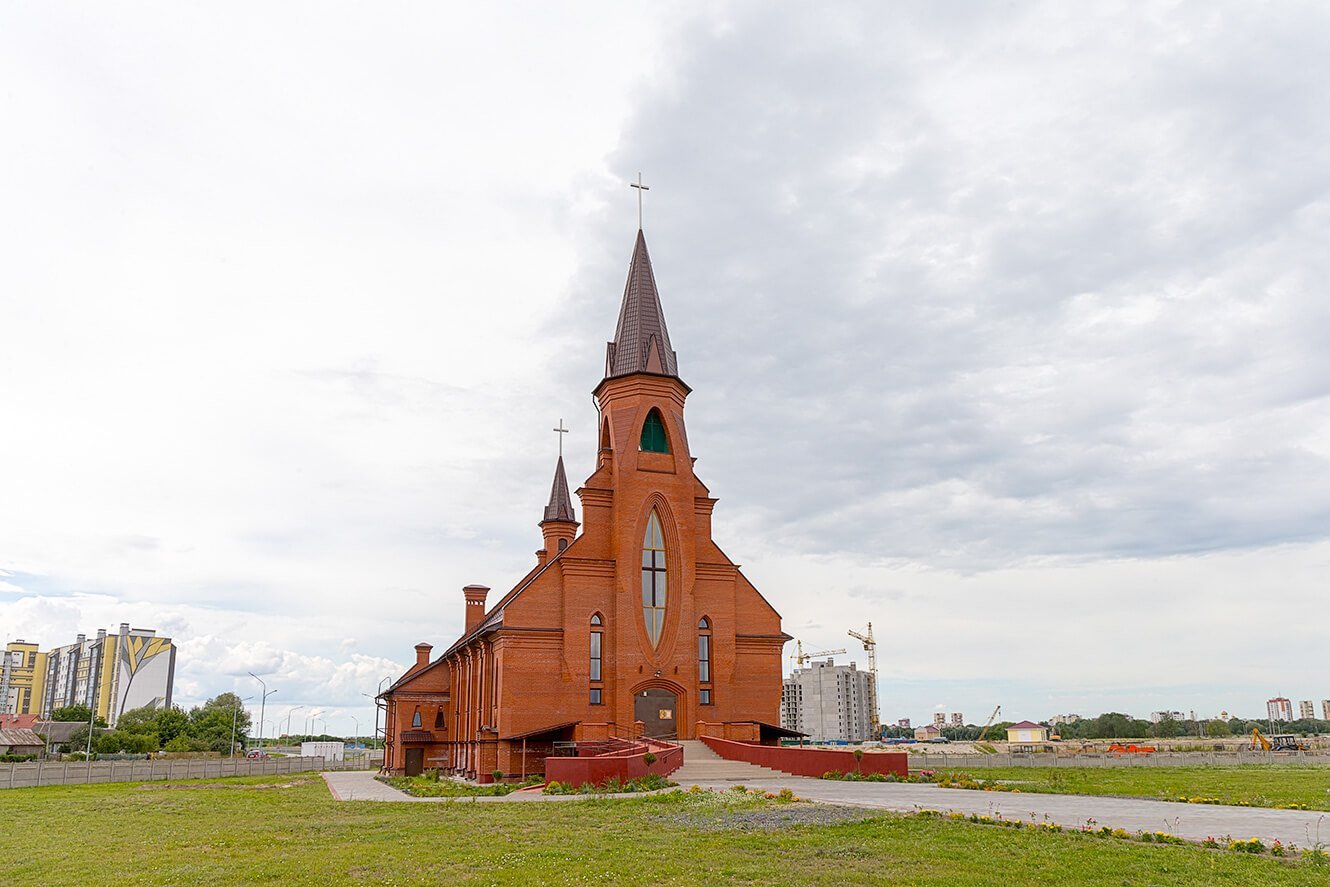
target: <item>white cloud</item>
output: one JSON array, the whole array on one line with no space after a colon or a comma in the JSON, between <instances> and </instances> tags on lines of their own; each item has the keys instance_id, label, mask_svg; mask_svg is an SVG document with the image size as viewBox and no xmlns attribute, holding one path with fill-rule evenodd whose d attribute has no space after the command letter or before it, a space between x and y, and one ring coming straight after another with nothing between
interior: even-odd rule
<instances>
[{"instance_id":1,"label":"white cloud","mask_svg":"<svg viewBox=\"0 0 1330 887\"><path fill-rule=\"evenodd\" d=\"M0 379L0 465L0 634L57 643L128 620L181 641L180 698L198 702L270 668L276 709L306 702L349 731L357 702L419 639L446 646L461 630L460 586L477 580L501 590L528 568L553 459L552 422L567 418L570 476L591 471L594 415L589 399L613 324L637 206L624 181L644 170L651 251L690 400L690 437L702 476L721 498L716 534L806 642L844 646L843 630L872 621L883 637L884 702L918 713L945 697L967 712L1022 707L1221 707L1248 713L1285 686L1281 672L1316 674L1313 641L1301 623L1253 634L1263 598L1315 609L1330 525L1327 266L1330 178L1322 84L1330 78L1324 8L1298 3L1276 12L1233 4L892 8L869 4L804 11L741 3L703 9L612 4L506 12L409 7L394 21L334 3L318 19L263 7L260 31L243 7L98 12L49 5L7 15L0 37L0 112L18 135L0 145L12 185L0 210Z\"/></svg>"}]
</instances>

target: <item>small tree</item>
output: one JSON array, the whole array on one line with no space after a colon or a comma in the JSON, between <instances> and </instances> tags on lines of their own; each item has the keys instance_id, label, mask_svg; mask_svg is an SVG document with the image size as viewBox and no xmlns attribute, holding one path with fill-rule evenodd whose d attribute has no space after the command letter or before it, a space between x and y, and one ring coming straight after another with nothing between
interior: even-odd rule
<instances>
[{"instance_id":1,"label":"small tree","mask_svg":"<svg viewBox=\"0 0 1330 887\"><path fill-rule=\"evenodd\" d=\"M1229 727L1226 723L1220 720L1212 720L1206 723L1206 736L1213 738L1222 738L1230 735Z\"/></svg>"},{"instance_id":2,"label":"small tree","mask_svg":"<svg viewBox=\"0 0 1330 887\"><path fill-rule=\"evenodd\" d=\"M50 717L52 721L87 723L92 715L91 709L85 705L78 704L55 709ZM99 716L94 721L94 727L106 728L107 724L104 719Z\"/></svg>"}]
</instances>

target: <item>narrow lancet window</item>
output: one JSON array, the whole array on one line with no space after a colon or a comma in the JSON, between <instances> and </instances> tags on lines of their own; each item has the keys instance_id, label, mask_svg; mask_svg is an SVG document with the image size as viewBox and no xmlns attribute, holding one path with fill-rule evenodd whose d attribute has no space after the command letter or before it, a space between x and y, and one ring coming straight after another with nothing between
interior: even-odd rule
<instances>
[{"instance_id":1,"label":"narrow lancet window","mask_svg":"<svg viewBox=\"0 0 1330 887\"><path fill-rule=\"evenodd\" d=\"M640 450L644 452L669 453L669 448L664 426L659 410L653 408L648 414L643 426L640 442Z\"/></svg>"},{"instance_id":2,"label":"narrow lancet window","mask_svg":"<svg viewBox=\"0 0 1330 887\"><path fill-rule=\"evenodd\" d=\"M702 704L710 704L712 675L711 674L711 625L708 618L704 617L698 622L698 651L699 683L702 685L699 690L699 699Z\"/></svg>"},{"instance_id":3,"label":"narrow lancet window","mask_svg":"<svg viewBox=\"0 0 1330 887\"><path fill-rule=\"evenodd\" d=\"M602 681L602 645L601 618L596 614L591 621L593 627L590 636L590 680L594 682Z\"/></svg>"},{"instance_id":4,"label":"narrow lancet window","mask_svg":"<svg viewBox=\"0 0 1330 887\"><path fill-rule=\"evenodd\" d=\"M650 514L644 538L642 556L642 595L644 620L649 638L653 647L658 645L663 630L666 604L666 567L665 548L658 514L653 510Z\"/></svg>"}]
</instances>

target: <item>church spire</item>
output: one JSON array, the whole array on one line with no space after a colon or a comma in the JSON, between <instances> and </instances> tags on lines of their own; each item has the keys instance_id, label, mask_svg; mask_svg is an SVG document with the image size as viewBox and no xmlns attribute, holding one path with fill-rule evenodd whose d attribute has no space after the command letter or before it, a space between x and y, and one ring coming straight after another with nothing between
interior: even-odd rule
<instances>
[{"instance_id":1,"label":"church spire","mask_svg":"<svg viewBox=\"0 0 1330 887\"><path fill-rule=\"evenodd\" d=\"M544 511L543 522L550 521L560 521L577 522L571 501L562 455L559 455L549 502Z\"/></svg>"},{"instance_id":2,"label":"church spire","mask_svg":"<svg viewBox=\"0 0 1330 887\"><path fill-rule=\"evenodd\" d=\"M641 372L678 377L677 358L671 346L643 233L639 227L630 265L614 340L607 345L606 379Z\"/></svg>"}]
</instances>

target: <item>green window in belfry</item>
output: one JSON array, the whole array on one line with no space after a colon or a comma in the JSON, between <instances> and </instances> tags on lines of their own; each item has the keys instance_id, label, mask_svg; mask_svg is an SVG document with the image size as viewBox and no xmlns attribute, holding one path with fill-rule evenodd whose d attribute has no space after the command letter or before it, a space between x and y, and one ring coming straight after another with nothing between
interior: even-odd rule
<instances>
[{"instance_id":1,"label":"green window in belfry","mask_svg":"<svg viewBox=\"0 0 1330 887\"><path fill-rule=\"evenodd\" d=\"M652 409L647 417L642 430L640 442L640 450L646 452L669 453L668 443L660 413L657 409Z\"/></svg>"}]
</instances>

